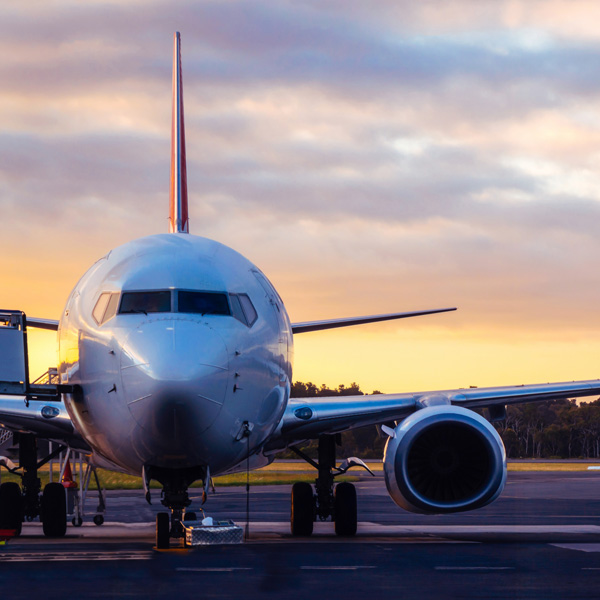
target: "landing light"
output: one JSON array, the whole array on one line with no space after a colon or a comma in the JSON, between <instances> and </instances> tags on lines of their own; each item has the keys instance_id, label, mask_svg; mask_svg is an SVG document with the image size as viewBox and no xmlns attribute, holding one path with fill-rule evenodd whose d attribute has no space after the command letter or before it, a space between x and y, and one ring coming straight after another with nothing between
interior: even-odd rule
<instances>
[{"instance_id":1,"label":"landing light","mask_svg":"<svg viewBox=\"0 0 600 600\"><path fill-rule=\"evenodd\" d=\"M60 411L58 408L50 406L44 406L41 410L41 414L44 418L49 419L56 417L60 415Z\"/></svg>"},{"instance_id":2,"label":"landing light","mask_svg":"<svg viewBox=\"0 0 600 600\"><path fill-rule=\"evenodd\" d=\"M294 413L295 417L304 420L308 420L312 418L313 414L313 412L311 408L307 407L303 407L295 410Z\"/></svg>"}]
</instances>

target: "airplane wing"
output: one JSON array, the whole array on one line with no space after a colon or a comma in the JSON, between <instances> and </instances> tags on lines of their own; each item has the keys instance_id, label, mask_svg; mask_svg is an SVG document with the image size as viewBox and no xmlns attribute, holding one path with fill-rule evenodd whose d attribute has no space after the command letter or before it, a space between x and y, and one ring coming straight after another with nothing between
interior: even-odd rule
<instances>
[{"instance_id":1,"label":"airplane wing","mask_svg":"<svg viewBox=\"0 0 600 600\"><path fill-rule=\"evenodd\" d=\"M0 427L17 432L32 433L42 438L55 441L66 442L77 448L87 447L75 429L63 403L55 400L31 400L26 404L24 396L14 395L0 395Z\"/></svg>"},{"instance_id":2,"label":"airplane wing","mask_svg":"<svg viewBox=\"0 0 600 600\"><path fill-rule=\"evenodd\" d=\"M292 323L292 332L295 334L356 325L398 319L420 316L453 311L458 310L455 308L445 308L441 309L437 309L418 311L363 316L325 320L313 321L296 323Z\"/></svg>"},{"instance_id":3,"label":"airplane wing","mask_svg":"<svg viewBox=\"0 0 600 600\"><path fill-rule=\"evenodd\" d=\"M412 413L427 406L442 405L455 405L470 409L485 408L530 402L584 397L600 395L600 380L502 387L459 389L455 390L399 394L391 394L352 396L339 396L291 399L272 442L267 446L267 450L278 450L303 440L315 438L322 434L332 434L359 427L400 421Z\"/></svg>"},{"instance_id":4,"label":"airplane wing","mask_svg":"<svg viewBox=\"0 0 600 600\"><path fill-rule=\"evenodd\" d=\"M27 326L37 328L57 331L58 329L59 321L57 320L38 318L27 317Z\"/></svg>"},{"instance_id":5,"label":"airplane wing","mask_svg":"<svg viewBox=\"0 0 600 600\"><path fill-rule=\"evenodd\" d=\"M434 314L458 310L454 307L452 308L435 309L427 310L362 316L295 323L292 324L292 332L295 334L349 326L363 324ZM50 330L58 330L59 320L27 317L27 326L32 327Z\"/></svg>"}]
</instances>

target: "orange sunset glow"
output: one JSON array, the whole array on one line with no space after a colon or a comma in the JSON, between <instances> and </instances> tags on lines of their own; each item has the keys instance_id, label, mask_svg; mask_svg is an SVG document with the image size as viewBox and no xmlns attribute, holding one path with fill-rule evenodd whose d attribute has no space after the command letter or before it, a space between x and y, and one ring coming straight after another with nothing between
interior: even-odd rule
<instances>
[{"instance_id":1,"label":"orange sunset glow","mask_svg":"<svg viewBox=\"0 0 600 600\"><path fill-rule=\"evenodd\" d=\"M113 248L134 238L168 231L172 33L181 30L191 234L213 238L239 251L263 270L283 297L292 322L457 306L457 312L295 336L295 379L333 386L357 382L364 391L395 392L597 378L600 358L600 79L597 74L600 51L599 8L594 2L390 2L368 3L168 2L114 2L75 5L59 0L0 6L0 202L2 214L0 306L24 311L31 317L59 318L68 294L87 268ZM56 334L29 330L32 379L56 363Z\"/></svg>"}]
</instances>

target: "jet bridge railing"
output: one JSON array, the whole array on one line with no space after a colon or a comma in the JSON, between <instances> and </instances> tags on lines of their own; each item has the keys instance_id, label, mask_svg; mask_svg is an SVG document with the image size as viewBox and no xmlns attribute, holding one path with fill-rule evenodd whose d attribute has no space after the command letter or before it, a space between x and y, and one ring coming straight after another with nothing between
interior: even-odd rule
<instances>
[{"instance_id":1,"label":"jet bridge railing","mask_svg":"<svg viewBox=\"0 0 600 600\"><path fill-rule=\"evenodd\" d=\"M60 401L60 395L58 391L58 378L55 369L50 369L45 375L32 383L29 380L29 368L27 334L27 319L24 312L11 310L0 310L0 395L22 396L26 402L33 400L51 400Z\"/></svg>"}]
</instances>

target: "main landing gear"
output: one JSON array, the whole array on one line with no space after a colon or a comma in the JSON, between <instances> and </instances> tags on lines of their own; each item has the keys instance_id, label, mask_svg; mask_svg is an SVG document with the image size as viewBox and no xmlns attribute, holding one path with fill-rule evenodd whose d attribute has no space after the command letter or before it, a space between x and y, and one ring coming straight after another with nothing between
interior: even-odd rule
<instances>
[{"instance_id":1,"label":"main landing gear","mask_svg":"<svg viewBox=\"0 0 600 600\"><path fill-rule=\"evenodd\" d=\"M356 534L357 528L357 499L355 486L347 482L343 482L334 487L334 477L354 466L360 466L370 471L364 463L354 457L346 460L340 467L336 467L336 444L341 442L339 434L335 435L323 435L319 437L318 452L318 463L314 461L295 447L290 448L298 455L318 470L318 476L315 483L315 495L310 483L304 482L298 482L293 485L291 499L291 533L295 536L310 536L313 531L313 524L316 519L324 521L331 517L334 522L336 534L342 536L352 536Z\"/></svg>"},{"instance_id":2,"label":"main landing gear","mask_svg":"<svg viewBox=\"0 0 600 600\"><path fill-rule=\"evenodd\" d=\"M38 469L60 453L65 448L61 446L44 460L38 462L37 455L37 441L35 436L30 434L19 434L19 464L23 470L22 477L22 489L16 482L6 482L0 485L0 529L7 530L13 530L16 537L21 534L23 520L31 521L39 515L43 525L44 535L48 537L62 537L66 534L67 514L66 492L61 483L48 483L41 493L41 482L38 476Z\"/></svg>"}]
</instances>

